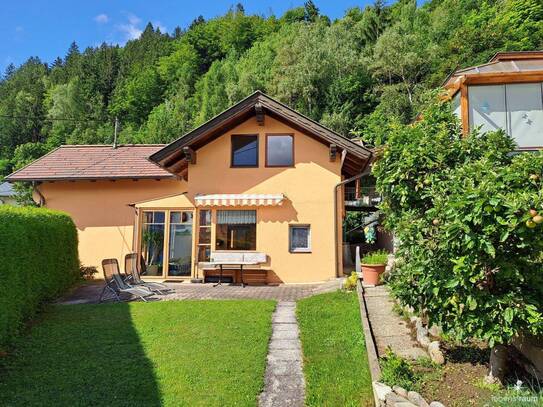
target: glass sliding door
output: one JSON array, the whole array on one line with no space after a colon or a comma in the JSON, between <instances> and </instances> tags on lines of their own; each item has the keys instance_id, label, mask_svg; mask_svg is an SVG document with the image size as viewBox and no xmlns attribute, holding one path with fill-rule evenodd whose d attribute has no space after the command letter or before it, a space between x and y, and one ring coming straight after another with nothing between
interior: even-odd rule
<instances>
[{"instance_id":1,"label":"glass sliding door","mask_svg":"<svg viewBox=\"0 0 543 407\"><path fill-rule=\"evenodd\" d=\"M168 276L191 276L192 245L193 215L192 211L170 211L170 218L169 239L168 262Z\"/></svg>"},{"instance_id":2,"label":"glass sliding door","mask_svg":"<svg viewBox=\"0 0 543 407\"><path fill-rule=\"evenodd\" d=\"M163 276L163 270L164 241L165 231L165 211L145 211L143 214L143 219L141 241L141 251L146 263L146 267L147 271L146 275L151 276Z\"/></svg>"}]
</instances>

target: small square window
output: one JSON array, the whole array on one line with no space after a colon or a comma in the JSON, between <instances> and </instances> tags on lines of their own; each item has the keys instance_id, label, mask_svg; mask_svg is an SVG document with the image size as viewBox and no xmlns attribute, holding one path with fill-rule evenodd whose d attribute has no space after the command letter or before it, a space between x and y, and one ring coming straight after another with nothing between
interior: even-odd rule
<instances>
[{"instance_id":1,"label":"small square window","mask_svg":"<svg viewBox=\"0 0 543 407\"><path fill-rule=\"evenodd\" d=\"M309 225L291 225L289 228L289 248L290 252L307 252L311 252L311 234Z\"/></svg>"},{"instance_id":2,"label":"small square window","mask_svg":"<svg viewBox=\"0 0 543 407\"><path fill-rule=\"evenodd\" d=\"M231 167L258 167L258 135L232 135L231 142Z\"/></svg>"}]
</instances>

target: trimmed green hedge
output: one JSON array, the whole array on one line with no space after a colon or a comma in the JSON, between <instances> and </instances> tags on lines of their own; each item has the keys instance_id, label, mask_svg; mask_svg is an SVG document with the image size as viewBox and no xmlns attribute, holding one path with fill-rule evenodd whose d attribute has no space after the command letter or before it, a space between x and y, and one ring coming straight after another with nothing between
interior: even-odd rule
<instances>
[{"instance_id":1,"label":"trimmed green hedge","mask_svg":"<svg viewBox=\"0 0 543 407\"><path fill-rule=\"evenodd\" d=\"M78 256L78 241L76 228L72 220L67 214L42 208L0 206L0 351L8 346L18 334L24 322L33 316L43 302L57 297L73 284L78 278L79 261Z\"/></svg>"}]
</instances>

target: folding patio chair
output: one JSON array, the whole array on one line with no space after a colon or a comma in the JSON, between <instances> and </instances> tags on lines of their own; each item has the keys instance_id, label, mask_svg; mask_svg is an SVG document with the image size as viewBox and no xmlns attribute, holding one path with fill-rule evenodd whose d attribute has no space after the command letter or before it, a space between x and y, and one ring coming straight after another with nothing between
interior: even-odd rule
<instances>
[{"instance_id":1,"label":"folding patio chair","mask_svg":"<svg viewBox=\"0 0 543 407\"><path fill-rule=\"evenodd\" d=\"M104 259L102 262L102 267L105 281L105 285L100 295L99 302L102 302L102 300L106 291L113 295L116 300L121 301L120 294L125 293L137 297L146 302L147 302L146 297L153 295L152 291L145 287L138 287L132 286L123 281L120 273L117 259Z\"/></svg>"},{"instance_id":2,"label":"folding patio chair","mask_svg":"<svg viewBox=\"0 0 543 407\"><path fill-rule=\"evenodd\" d=\"M164 284L156 282L146 282L141 279L139 270L138 261L141 261L140 256L136 253L130 253L125 256L125 282L131 285L138 287L145 287L152 291L162 295L165 293L163 292L171 289L168 286Z\"/></svg>"}]
</instances>

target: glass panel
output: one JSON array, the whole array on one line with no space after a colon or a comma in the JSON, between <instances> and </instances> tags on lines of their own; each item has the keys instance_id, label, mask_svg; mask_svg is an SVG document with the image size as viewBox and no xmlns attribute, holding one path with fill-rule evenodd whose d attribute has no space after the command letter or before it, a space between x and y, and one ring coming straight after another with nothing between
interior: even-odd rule
<instances>
[{"instance_id":1,"label":"glass panel","mask_svg":"<svg viewBox=\"0 0 543 407\"><path fill-rule=\"evenodd\" d=\"M170 276L191 276L191 270L192 238L192 212L172 212L171 217L176 213L175 218L188 221L186 223L178 224L170 223L170 229L169 251L168 274Z\"/></svg>"},{"instance_id":2,"label":"glass panel","mask_svg":"<svg viewBox=\"0 0 543 407\"><path fill-rule=\"evenodd\" d=\"M210 244L211 242L211 228L209 227L200 227L199 239L199 243L202 244Z\"/></svg>"},{"instance_id":3,"label":"glass panel","mask_svg":"<svg viewBox=\"0 0 543 407\"><path fill-rule=\"evenodd\" d=\"M310 248L309 235L310 235L309 231L310 231L309 227L291 227L290 231L291 233L290 239L291 245L291 250L303 249L307 250Z\"/></svg>"},{"instance_id":4,"label":"glass panel","mask_svg":"<svg viewBox=\"0 0 543 407\"><path fill-rule=\"evenodd\" d=\"M144 212L143 215L143 222L146 223L152 223L153 217L153 212Z\"/></svg>"},{"instance_id":5,"label":"glass panel","mask_svg":"<svg viewBox=\"0 0 543 407\"><path fill-rule=\"evenodd\" d=\"M162 276L164 241L164 224L144 224L142 228L142 250L141 250L146 262L146 268L147 272L146 275L151 276Z\"/></svg>"},{"instance_id":6,"label":"glass panel","mask_svg":"<svg viewBox=\"0 0 543 407\"><path fill-rule=\"evenodd\" d=\"M199 246L198 249L198 261L202 262L206 262L210 261L210 254L211 250L210 246Z\"/></svg>"},{"instance_id":7,"label":"glass panel","mask_svg":"<svg viewBox=\"0 0 543 407\"><path fill-rule=\"evenodd\" d=\"M266 162L268 166L293 166L293 137L290 135L269 135L267 138L267 162Z\"/></svg>"},{"instance_id":8,"label":"glass panel","mask_svg":"<svg viewBox=\"0 0 543 407\"><path fill-rule=\"evenodd\" d=\"M181 212L171 212L170 215L170 223L175 223L173 224L181 223Z\"/></svg>"},{"instance_id":9,"label":"glass panel","mask_svg":"<svg viewBox=\"0 0 543 407\"><path fill-rule=\"evenodd\" d=\"M451 107L454 115L455 115L460 119L461 119L461 115L460 92L457 92L453 98L452 99L452 105Z\"/></svg>"},{"instance_id":10,"label":"glass panel","mask_svg":"<svg viewBox=\"0 0 543 407\"><path fill-rule=\"evenodd\" d=\"M209 210L200 210L200 226L210 226L211 224L211 211Z\"/></svg>"},{"instance_id":11,"label":"glass panel","mask_svg":"<svg viewBox=\"0 0 543 407\"><path fill-rule=\"evenodd\" d=\"M217 225L216 235L216 250L256 250L256 224L236 224L230 225L226 224Z\"/></svg>"},{"instance_id":12,"label":"glass panel","mask_svg":"<svg viewBox=\"0 0 543 407\"><path fill-rule=\"evenodd\" d=\"M249 167L258 166L258 136L254 135L232 135L232 166Z\"/></svg>"},{"instance_id":13,"label":"glass panel","mask_svg":"<svg viewBox=\"0 0 543 407\"><path fill-rule=\"evenodd\" d=\"M470 86L468 90L469 108L469 114L470 128L472 129L481 126L481 132L495 131L501 129L507 132L506 124L505 85L487 85L485 86Z\"/></svg>"},{"instance_id":14,"label":"glass panel","mask_svg":"<svg viewBox=\"0 0 543 407\"><path fill-rule=\"evenodd\" d=\"M516 84L506 85L506 92L508 116L509 128L509 133L515 140L520 147L538 147L543 146L543 115L542 84Z\"/></svg>"},{"instance_id":15,"label":"glass panel","mask_svg":"<svg viewBox=\"0 0 543 407\"><path fill-rule=\"evenodd\" d=\"M157 223L164 224L165 222L165 212L161 211L156 211L152 213L154 213L154 216L153 223Z\"/></svg>"}]
</instances>

